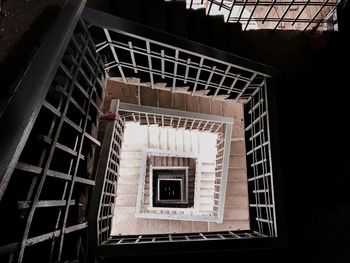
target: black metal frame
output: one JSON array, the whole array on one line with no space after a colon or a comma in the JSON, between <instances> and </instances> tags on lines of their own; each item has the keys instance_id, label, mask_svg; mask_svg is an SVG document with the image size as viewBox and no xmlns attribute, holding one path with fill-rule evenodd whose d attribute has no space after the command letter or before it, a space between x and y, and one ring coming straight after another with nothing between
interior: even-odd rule
<instances>
[{"instance_id":1,"label":"black metal frame","mask_svg":"<svg viewBox=\"0 0 350 263\"><path fill-rule=\"evenodd\" d=\"M68 1L53 27L44 40L42 45L7 106L1 119L1 126L7 129L1 129L1 164L0 168L1 182L1 212L6 223L1 225L1 234L0 257L6 261L27 262L39 261L52 262L72 259L80 253L70 247L79 247L79 243L84 242L84 232L80 231L87 228L87 222L85 212L88 197L88 193L95 184L95 179L91 169L94 158L95 148L101 144L97 139L98 121L101 111L105 85L105 74L102 61L97 53L85 24L80 17L85 1ZM19 212L10 214L9 210Z\"/></svg>"}]
</instances>

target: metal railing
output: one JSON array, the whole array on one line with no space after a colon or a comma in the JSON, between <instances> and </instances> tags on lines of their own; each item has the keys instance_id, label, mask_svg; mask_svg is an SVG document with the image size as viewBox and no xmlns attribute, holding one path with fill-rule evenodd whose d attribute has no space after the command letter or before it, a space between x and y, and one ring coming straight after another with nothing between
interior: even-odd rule
<instances>
[{"instance_id":1,"label":"metal railing","mask_svg":"<svg viewBox=\"0 0 350 263\"><path fill-rule=\"evenodd\" d=\"M218 15L224 15L226 22L242 23L244 30L251 29L272 29L309 30L316 30L321 29L321 26L326 25L322 30L327 30L327 25L335 12L340 0L313 0L315 1L305 0L298 1L292 0L273 1L257 0L251 1L247 0L241 1L207 0L187 0L187 8L205 8L207 15L213 14ZM337 20L331 22L335 24Z\"/></svg>"},{"instance_id":2,"label":"metal railing","mask_svg":"<svg viewBox=\"0 0 350 263\"><path fill-rule=\"evenodd\" d=\"M71 1L66 4L51 31L46 36L34 59L18 85L1 118L1 150L0 180L1 197L0 210L1 215L0 254L0 261L31 262L35 261L52 262L63 261L77 257L68 247L79 246L79 242L84 242L82 232L88 226L85 214L87 194L96 183L92 170L95 148L101 144L97 139L98 120L104 95L105 75L100 58L96 51L84 21L79 20L85 1Z\"/></svg>"},{"instance_id":3,"label":"metal railing","mask_svg":"<svg viewBox=\"0 0 350 263\"><path fill-rule=\"evenodd\" d=\"M250 99L247 106L245 107L246 115L246 138L248 173L248 186L250 199L249 203L252 228L257 230L261 233L270 236L277 236L277 228L274 195L274 188L272 164L271 153L268 106L266 91L266 82L262 86Z\"/></svg>"},{"instance_id":4,"label":"metal railing","mask_svg":"<svg viewBox=\"0 0 350 263\"><path fill-rule=\"evenodd\" d=\"M227 176L228 170L230 149L231 145L232 125L226 125L222 128L223 132L220 132L218 135L216 148L217 148L216 162L215 171L215 176L214 199L214 211L218 218L217 220L218 224L223 222L224 210L226 195Z\"/></svg>"},{"instance_id":5,"label":"metal railing","mask_svg":"<svg viewBox=\"0 0 350 263\"><path fill-rule=\"evenodd\" d=\"M112 218L114 214L114 208L115 198L117 194L117 185L119 176L120 160L121 147L123 138L124 127L124 123L118 114L119 102L118 100L112 100L111 102L110 111L116 115L115 120L109 120L107 123L98 163L96 171L96 185L91 199L91 203L89 213L89 222L90 226L89 230L90 240L90 249L93 251L97 246L102 244L109 239L112 225Z\"/></svg>"},{"instance_id":6,"label":"metal railing","mask_svg":"<svg viewBox=\"0 0 350 263\"><path fill-rule=\"evenodd\" d=\"M245 239L266 237L266 236L257 232L253 231L223 231L219 232L208 232L188 233L170 234L148 235L139 235L123 236L117 237L119 236L114 236L107 242L110 244L131 244L140 243L138 244L147 243L153 243L161 241L162 242L178 242L201 241L215 240L220 239L220 240L239 239Z\"/></svg>"},{"instance_id":7,"label":"metal railing","mask_svg":"<svg viewBox=\"0 0 350 263\"><path fill-rule=\"evenodd\" d=\"M223 98L229 98L235 101L248 98L267 76L271 76L271 72L267 67L218 50L208 48L200 44L172 37L161 32L146 28L142 28L138 25L128 21L129 27L125 26L126 21L102 12L86 8L83 15L87 22L92 24L91 29L99 40L102 36L102 41L96 42L97 51L106 58L105 69L111 77L119 77L124 83L128 83L128 77L140 78L143 83L148 83L151 88L156 88L158 83L166 83L169 90L176 93L179 87L185 87L186 92L193 95L203 94L210 96L214 99L218 97ZM126 29L134 27L133 33Z\"/></svg>"}]
</instances>

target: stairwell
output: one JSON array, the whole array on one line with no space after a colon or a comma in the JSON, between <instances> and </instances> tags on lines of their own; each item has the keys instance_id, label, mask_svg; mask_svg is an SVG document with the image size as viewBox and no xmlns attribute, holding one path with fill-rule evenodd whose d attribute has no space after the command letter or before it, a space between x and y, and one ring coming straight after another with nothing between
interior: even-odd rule
<instances>
[{"instance_id":1,"label":"stairwell","mask_svg":"<svg viewBox=\"0 0 350 263\"><path fill-rule=\"evenodd\" d=\"M105 104L106 110L111 99L119 99L123 102L149 106L160 107L224 116L234 118L234 124L231 139L231 148L225 204L224 220L222 224L215 223L173 220L145 219L135 219L135 207L137 191L137 182L139 174L139 169L137 165L141 159L141 152L134 147L147 146L158 147L162 149L175 149L188 151L190 146L193 150L198 148L198 142L192 139L190 144L183 140L194 137L183 135L190 132L186 130L180 130L176 132L172 129L160 129L156 126L142 126L143 132L149 134L148 130L159 131L159 137L155 136L124 138L132 142L129 146L123 149L119 182L126 189L118 193L116 204L112 235L121 234L130 234L198 232L245 229L249 229L249 219L248 196L245 154L244 129L243 104L226 101L212 100L207 98L178 93L173 93L163 90L151 89L147 87L128 85L109 80L107 88L107 94ZM204 181L212 179L209 172L201 184L201 188L208 188L206 193L211 194L211 183ZM130 177L122 177L126 170L130 171ZM168 159L164 158L156 161L167 163ZM203 210L207 200L203 197ZM210 165L206 171L210 172Z\"/></svg>"},{"instance_id":2,"label":"stairwell","mask_svg":"<svg viewBox=\"0 0 350 263\"><path fill-rule=\"evenodd\" d=\"M107 96L104 109L107 111L110 99L119 99L123 102L155 107L166 108L230 117L234 119L234 123L231 141L231 148L225 204L224 220L222 224L212 223L171 220L137 219L133 216L135 211L128 211L120 209L119 213L114 213L121 221L130 218L130 225L135 226L129 234L136 233L141 229L145 233L163 233L209 231L249 229L248 187L247 182L245 153L243 104L239 102L233 103L227 96L220 94L213 100L208 95L206 90L197 90L193 97L186 87L176 87L176 92L171 94L171 88L161 84L157 84L154 89L150 89L148 76L142 75L132 78L128 78L129 85L119 82L121 77L112 70L107 89ZM111 12L115 15L194 41L230 52L234 52L240 41L241 24L236 23L225 23L223 16L207 16L204 9L186 9L186 1L165 1L161 0L151 1L144 1L138 0L133 2L127 1L113 1ZM123 199L129 204L136 203L136 188L117 200L116 207ZM125 155L134 155L141 159L141 152L130 152ZM133 176L138 177L138 167L128 167L133 169ZM165 141L160 142L165 148ZM203 182L202 187L209 185ZM146 146L146 140L141 143ZM149 143L157 143L155 140ZM128 165L134 165L131 161Z\"/></svg>"}]
</instances>

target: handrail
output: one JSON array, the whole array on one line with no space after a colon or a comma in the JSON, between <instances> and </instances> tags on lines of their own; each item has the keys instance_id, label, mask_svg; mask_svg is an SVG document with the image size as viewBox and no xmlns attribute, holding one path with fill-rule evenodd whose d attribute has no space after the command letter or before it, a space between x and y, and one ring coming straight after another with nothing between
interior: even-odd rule
<instances>
[{"instance_id":1,"label":"handrail","mask_svg":"<svg viewBox=\"0 0 350 263\"><path fill-rule=\"evenodd\" d=\"M21 80L18 84L13 94L1 115L0 122L0 199L1 200L18 160L35 122L45 97L58 68L70 39L82 13L86 0L77 0L75 1L67 1L63 7L57 19L50 30L45 36L39 49Z\"/></svg>"}]
</instances>

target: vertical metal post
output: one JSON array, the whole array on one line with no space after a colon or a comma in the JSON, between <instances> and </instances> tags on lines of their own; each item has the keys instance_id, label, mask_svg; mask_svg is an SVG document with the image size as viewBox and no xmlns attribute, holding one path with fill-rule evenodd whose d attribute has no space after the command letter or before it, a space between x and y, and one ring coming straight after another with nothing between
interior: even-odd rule
<instances>
[{"instance_id":1,"label":"vertical metal post","mask_svg":"<svg viewBox=\"0 0 350 263\"><path fill-rule=\"evenodd\" d=\"M231 143L227 143L232 141L231 140L233 125L231 124L225 124L225 144L223 154L224 158L223 161L223 165L221 174L220 191L220 195L218 211L218 218L217 223L222 223L223 222L224 210L226 194L227 181L228 167L230 155L230 151Z\"/></svg>"}]
</instances>

